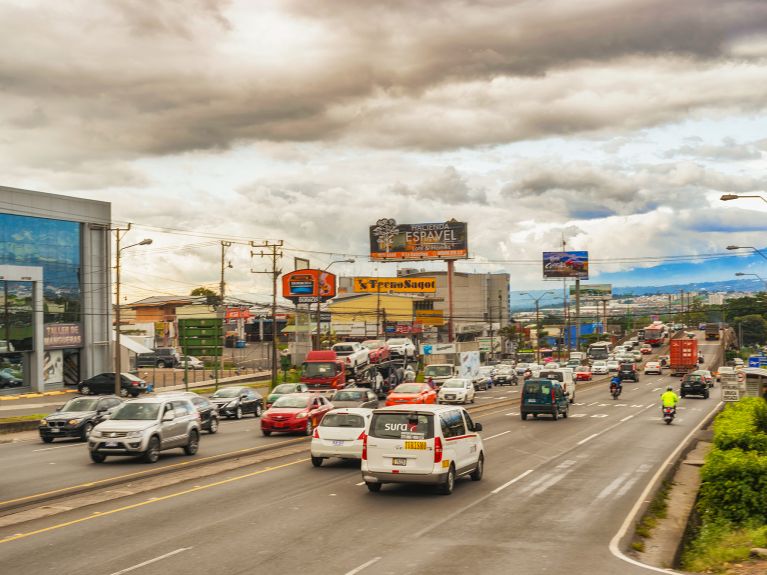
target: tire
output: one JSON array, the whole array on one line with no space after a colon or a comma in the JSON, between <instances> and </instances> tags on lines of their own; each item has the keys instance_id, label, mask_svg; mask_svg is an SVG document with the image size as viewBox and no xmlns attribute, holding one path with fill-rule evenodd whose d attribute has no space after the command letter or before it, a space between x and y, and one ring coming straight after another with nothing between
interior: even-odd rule
<instances>
[{"instance_id":1,"label":"tire","mask_svg":"<svg viewBox=\"0 0 767 575\"><path fill-rule=\"evenodd\" d=\"M480 481L482 478L484 470L484 457L481 452L476 467L470 476L472 481Z\"/></svg>"},{"instance_id":2,"label":"tire","mask_svg":"<svg viewBox=\"0 0 767 575\"><path fill-rule=\"evenodd\" d=\"M564 412L562 412L562 417L563 419L567 419L569 415L569 408L570 407L566 408Z\"/></svg>"},{"instance_id":3,"label":"tire","mask_svg":"<svg viewBox=\"0 0 767 575\"><path fill-rule=\"evenodd\" d=\"M160 442L157 436L152 436L149 441L147 449L142 456L142 460L147 463L155 463L159 460L160 452Z\"/></svg>"},{"instance_id":4,"label":"tire","mask_svg":"<svg viewBox=\"0 0 767 575\"><path fill-rule=\"evenodd\" d=\"M107 456L103 454L97 452L91 451L90 454L91 460L95 463L102 463L105 461Z\"/></svg>"},{"instance_id":5,"label":"tire","mask_svg":"<svg viewBox=\"0 0 767 575\"><path fill-rule=\"evenodd\" d=\"M199 432L196 430L192 430L189 434L188 442L183 448L186 455L195 455L199 448Z\"/></svg>"},{"instance_id":6,"label":"tire","mask_svg":"<svg viewBox=\"0 0 767 575\"><path fill-rule=\"evenodd\" d=\"M680 393L680 397L683 398L687 397L686 396L686 394L684 393Z\"/></svg>"},{"instance_id":7,"label":"tire","mask_svg":"<svg viewBox=\"0 0 767 575\"><path fill-rule=\"evenodd\" d=\"M272 432L268 430L263 430L262 428L262 435L267 436L267 437L271 435Z\"/></svg>"},{"instance_id":8,"label":"tire","mask_svg":"<svg viewBox=\"0 0 767 575\"><path fill-rule=\"evenodd\" d=\"M453 492L455 481L455 469L452 463L445 478L444 482L437 486L437 492L442 495L449 495Z\"/></svg>"},{"instance_id":9,"label":"tire","mask_svg":"<svg viewBox=\"0 0 767 575\"><path fill-rule=\"evenodd\" d=\"M324 458L311 456L311 462L314 467L321 467Z\"/></svg>"},{"instance_id":10,"label":"tire","mask_svg":"<svg viewBox=\"0 0 767 575\"><path fill-rule=\"evenodd\" d=\"M210 420L208 431L209 434L213 434L217 433L219 425L219 419L216 417L212 417Z\"/></svg>"},{"instance_id":11,"label":"tire","mask_svg":"<svg viewBox=\"0 0 767 575\"><path fill-rule=\"evenodd\" d=\"M381 483L376 483L366 482L366 486L369 491L375 493L380 492L382 485Z\"/></svg>"},{"instance_id":12,"label":"tire","mask_svg":"<svg viewBox=\"0 0 767 575\"><path fill-rule=\"evenodd\" d=\"M88 422L83 426L83 428L81 432L81 440L83 441L87 441L90 434L93 428L94 427L92 423Z\"/></svg>"},{"instance_id":13,"label":"tire","mask_svg":"<svg viewBox=\"0 0 767 575\"><path fill-rule=\"evenodd\" d=\"M527 420L527 418L528 414L523 412L521 414L521 419L523 420Z\"/></svg>"},{"instance_id":14,"label":"tire","mask_svg":"<svg viewBox=\"0 0 767 575\"><path fill-rule=\"evenodd\" d=\"M552 416L554 421L558 420L559 416L559 412L557 407L553 412Z\"/></svg>"},{"instance_id":15,"label":"tire","mask_svg":"<svg viewBox=\"0 0 767 575\"><path fill-rule=\"evenodd\" d=\"M313 432L314 428L311 418L308 418L306 427L304 433L304 435L309 436L311 436Z\"/></svg>"},{"instance_id":16,"label":"tire","mask_svg":"<svg viewBox=\"0 0 767 575\"><path fill-rule=\"evenodd\" d=\"M164 368L166 367L166 363L163 361L158 361L157 363L157 367L160 368Z\"/></svg>"},{"instance_id":17,"label":"tire","mask_svg":"<svg viewBox=\"0 0 767 575\"><path fill-rule=\"evenodd\" d=\"M124 388L121 388L119 393L120 397L125 398L129 395L128 390Z\"/></svg>"},{"instance_id":18,"label":"tire","mask_svg":"<svg viewBox=\"0 0 767 575\"><path fill-rule=\"evenodd\" d=\"M259 417L262 415L263 409L261 405L257 403L254 412L254 417L258 418Z\"/></svg>"},{"instance_id":19,"label":"tire","mask_svg":"<svg viewBox=\"0 0 767 575\"><path fill-rule=\"evenodd\" d=\"M91 395L92 392L90 387L87 385L82 385L84 386L80 386L79 390L78 390L80 394L87 395Z\"/></svg>"},{"instance_id":20,"label":"tire","mask_svg":"<svg viewBox=\"0 0 767 575\"><path fill-rule=\"evenodd\" d=\"M131 392L130 394L132 398L137 398L140 394L141 393L137 391L135 392Z\"/></svg>"},{"instance_id":21,"label":"tire","mask_svg":"<svg viewBox=\"0 0 767 575\"><path fill-rule=\"evenodd\" d=\"M672 421L672 420L673 419L669 418L665 420L665 423L668 425L670 425Z\"/></svg>"},{"instance_id":22,"label":"tire","mask_svg":"<svg viewBox=\"0 0 767 575\"><path fill-rule=\"evenodd\" d=\"M703 396L704 399L708 399L709 398L709 394L707 391Z\"/></svg>"},{"instance_id":23,"label":"tire","mask_svg":"<svg viewBox=\"0 0 767 575\"><path fill-rule=\"evenodd\" d=\"M52 443L54 440L54 438L52 437L43 437L41 438L44 443Z\"/></svg>"},{"instance_id":24,"label":"tire","mask_svg":"<svg viewBox=\"0 0 767 575\"><path fill-rule=\"evenodd\" d=\"M243 416L242 408L239 404L236 409L235 414L234 416L236 420L241 420Z\"/></svg>"}]
</instances>

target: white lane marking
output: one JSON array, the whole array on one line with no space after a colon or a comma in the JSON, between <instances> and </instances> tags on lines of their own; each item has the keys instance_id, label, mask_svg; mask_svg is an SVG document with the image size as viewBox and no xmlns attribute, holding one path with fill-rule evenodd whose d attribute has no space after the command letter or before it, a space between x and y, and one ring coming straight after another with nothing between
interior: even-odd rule
<instances>
[{"instance_id":1,"label":"white lane marking","mask_svg":"<svg viewBox=\"0 0 767 575\"><path fill-rule=\"evenodd\" d=\"M634 476L622 486L616 495L616 499L619 499L624 496L639 479L639 476Z\"/></svg>"},{"instance_id":2,"label":"white lane marking","mask_svg":"<svg viewBox=\"0 0 767 575\"><path fill-rule=\"evenodd\" d=\"M506 430L508 431L505 431L489 437L483 438L484 441L488 441L489 440L506 434L511 433L511 430Z\"/></svg>"},{"instance_id":3,"label":"white lane marking","mask_svg":"<svg viewBox=\"0 0 767 575\"><path fill-rule=\"evenodd\" d=\"M615 407L624 407L628 405L628 404L621 403L617 403L612 405Z\"/></svg>"},{"instance_id":4,"label":"white lane marking","mask_svg":"<svg viewBox=\"0 0 767 575\"><path fill-rule=\"evenodd\" d=\"M490 492L493 494L496 494L515 483L519 481L534 471L529 469L518 476Z\"/></svg>"},{"instance_id":5,"label":"white lane marking","mask_svg":"<svg viewBox=\"0 0 767 575\"><path fill-rule=\"evenodd\" d=\"M577 413L575 414L570 414L569 413L568 418L578 418L585 417L588 415L584 413Z\"/></svg>"},{"instance_id":6,"label":"white lane marking","mask_svg":"<svg viewBox=\"0 0 767 575\"><path fill-rule=\"evenodd\" d=\"M379 556L374 558L367 562L347 572L345 575L355 575L370 566L382 559L383 558Z\"/></svg>"},{"instance_id":7,"label":"white lane marking","mask_svg":"<svg viewBox=\"0 0 767 575\"><path fill-rule=\"evenodd\" d=\"M505 415L510 416L520 415L519 414L518 412L508 412L510 413L506 413Z\"/></svg>"},{"instance_id":8,"label":"white lane marking","mask_svg":"<svg viewBox=\"0 0 767 575\"><path fill-rule=\"evenodd\" d=\"M578 462L574 460L566 460L555 467L557 468L555 469L566 469L576 464Z\"/></svg>"},{"instance_id":9,"label":"white lane marking","mask_svg":"<svg viewBox=\"0 0 767 575\"><path fill-rule=\"evenodd\" d=\"M33 452L42 452L46 451L72 447L82 447L85 445L82 443L74 443L72 444L62 445L53 447L34 449Z\"/></svg>"},{"instance_id":10,"label":"white lane marking","mask_svg":"<svg viewBox=\"0 0 767 575\"><path fill-rule=\"evenodd\" d=\"M581 445L600 435L600 433L595 433L591 435L581 440L582 441L577 442L577 445Z\"/></svg>"},{"instance_id":11,"label":"white lane marking","mask_svg":"<svg viewBox=\"0 0 767 575\"><path fill-rule=\"evenodd\" d=\"M589 416L592 418L605 418L609 416L606 414L596 414Z\"/></svg>"},{"instance_id":12,"label":"white lane marking","mask_svg":"<svg viewBox=\"0 0 767 575\"><path fill-rule=\"evenodd\" d=\"M363 481L355 484L356 486L360 486L365 485L365 482Z\"/></svg>"},{"instance_id":13,"label":"white lane marking","mask_svg":"<svg viewBox=\"0 0 767 575\"><path fill-rule=\"evenodd\" d=\"M653 392L658 391L662 389L661 387L656 387L658 388L655 388L652 390Z\"/></svg>"},{"instance_id":14,"label":"white lane marking","mask_svg":"<svg viewBox=\"0 0 767 575\"><path fill-rule=\"evenodd\" d=\"M624 422L628 420L633 418L634 416L635 415L630 415L620 420L620 422Z\"/></svg>"},{"instance_id":15,"label":"white lane marking","mask_svg":"<svg viewBox=\"0 0 767 575\"><path fill-rule=\"evenodd\" d=\"M544 483L530 494L533 496L539 495L543 493L548 489L556 484L562 480L574 470L570 469L563 473L553 477L548 481Z\"/></svg>"},{"instance_id":16,"label":"white lane marking","mask_svg":"<svg viewBox=\"0 0 767 575\"><path fill-rule=\"evenodd\" d=\"M639 389L639 387L635 387L637 388L632 388L632 391L635 391Z\"/></svg>"},{"instance_id":17,"label":"white lane marking","mask_svg":"<svg viewBox=\"0 0 767 575\"><path fill-rule=\"evenodd\" d=\"M595 405L599 403L600 402L597 401L593 402L586 405L589 406Z\"/></svg>"},{"instance_id":18,"label":"white lane marking","mask_svg":"<svg viewBox=\"0 0 767 575\"><path fill-rule=\"evenodd\" d=\"M520 493L526 493L537 487L537 486L551 478L554 475L551 473L547 473L538 478L530 483L525 487L521 489Z\"/></svg>"},{"instance_id":19,"label":"white lane marking","mask_svg":"<svg viewBox=\"0 0 767 575\"><path fill-rule=\"evenodd\" d=\"M193 547L189 547L185 548L181 548L135 565L113 573L110 575L121 575L135 570L170 557L191 549Z\"/></svg>"},{"instance_id":20,"label":"white lane marking","mask_svg":"<svg viewBox=\"0 0 767 575\"><path fill-rule=\"evenodd\" d=\"M596 500L600 500L607 497L614 491L629 477L630 473L624 473L615 479L609 484L597 495Z\"/></svg>"}]
</instances>

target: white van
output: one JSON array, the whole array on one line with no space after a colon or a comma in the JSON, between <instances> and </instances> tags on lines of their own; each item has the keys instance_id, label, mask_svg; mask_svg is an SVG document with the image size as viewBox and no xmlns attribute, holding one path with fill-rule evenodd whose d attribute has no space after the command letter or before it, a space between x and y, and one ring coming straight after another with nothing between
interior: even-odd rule
<instances>
[{"instance_id":1,"label":"white van","mask_svg":"<svg viewBox=\"0 0 767 575\"><path fill-rule=\"evenodd\" d=\"M466 410L458 406L410 404L375 409L363 445L361 469L364 482L371 492L379 492L383 483L416 483L436 485L441 494L451 494L456 478L467 475L476 482L482 478L485 458L483 442L478 432L482 430L481 424L474 423Z\"/></svg>"},{"instance_id":2,"label":"white van","mask_svg":"<svg viewBox=\"0 0 767 575\"><path fill-rule=\"evenodd\" d=\"M563 390L568 397L571 404L575 402L576 386L576 381L574 375L574 370L571 368L557 368L559 369L547 370L545 369L541 370L539 377L543 379L549 379L559 381L562 385Z\"/></svg>"}]
</instances>

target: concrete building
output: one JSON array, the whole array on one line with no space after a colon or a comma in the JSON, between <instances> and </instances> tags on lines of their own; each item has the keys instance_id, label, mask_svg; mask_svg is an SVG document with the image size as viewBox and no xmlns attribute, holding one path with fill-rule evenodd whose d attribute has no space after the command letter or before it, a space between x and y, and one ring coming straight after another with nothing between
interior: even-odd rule
<instances>
[{"instance_id":1,"label":"concrete building","mask_svg":"<svg viewBox=\"0 0 767 575\"><path fill-rule=\"evenodd\" d=\"M723 305L725 300L725 293L710 293L707 297L707 301L708 305Z\"/></svg>"},{"instance_id":2,"label":"concrete building","mask_svg":"<svg viewBox=\"0 0 767 575\"><path fill-rule=\"evenodd\" d=\"M111 208L109 203L0 186L0 371L24 387L38 391L76 383L83 379L111 369L111 286L110 241Z\"/></svg>"}]
</instances>

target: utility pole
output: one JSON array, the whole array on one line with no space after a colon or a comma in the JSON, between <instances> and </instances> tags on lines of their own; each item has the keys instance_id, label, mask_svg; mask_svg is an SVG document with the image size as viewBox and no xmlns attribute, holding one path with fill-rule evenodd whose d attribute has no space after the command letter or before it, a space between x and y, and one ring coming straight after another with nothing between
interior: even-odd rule
<instances>
[{"instance_id":1,"label":"utility pole","mask_svg":"<svg viewBox=\"0 0 767 575\"><path fill-rule=\"evenodd\" d=\"M217 391L219 384L219 379L223 370L223 360L226 338L226 332L223 325L226 320L225 287L225 269L232 266L230 261L227 267L225 256L227 248L231 246L233 242L220 240L221 249L220 288L220 299L219 308L223 310L223 318L217 324L221 330L219 341L221 348L220 353L217 355L215 365L217 369L214 370L215 386Z\"/></svg>"},{"instance_id":2,"label":"utility pole","mask_svg":"<svg viewBox=\"0 0 767 575\"><path fill-rule=\"evenodd\" d=\"M502 358L505 350L503 345L504 341L502 336L500 336L500 331L503 327L502 304L502 295L500 291L498 293L498 306L499 328L499 336L501 340L501 350L500 352Z\"/></svg>"},{"instance_id":3,"label":"utility pole","mask_svg":"<svg viewBox=\"0 0 767 575\"><path fill-rule=\"evenodd\" d=\"M261 271L251 270L251 273L259 273L270 274L272 277L272 307L271 311L272 319L271 371L271 388L275 388L277 381L277 328L276 324L277 306L277 281L282 272L278 267L278 260L282 258L283 253L280 248L283 246L283 240L279 240L275 242L266 241L262 244L257 244L251 241L251 247L260 249L262 251L256 252L251 251L251 257L257 255L261 257L267 257L271 258L271 270Z\"/></svg>"}]
</instances>

